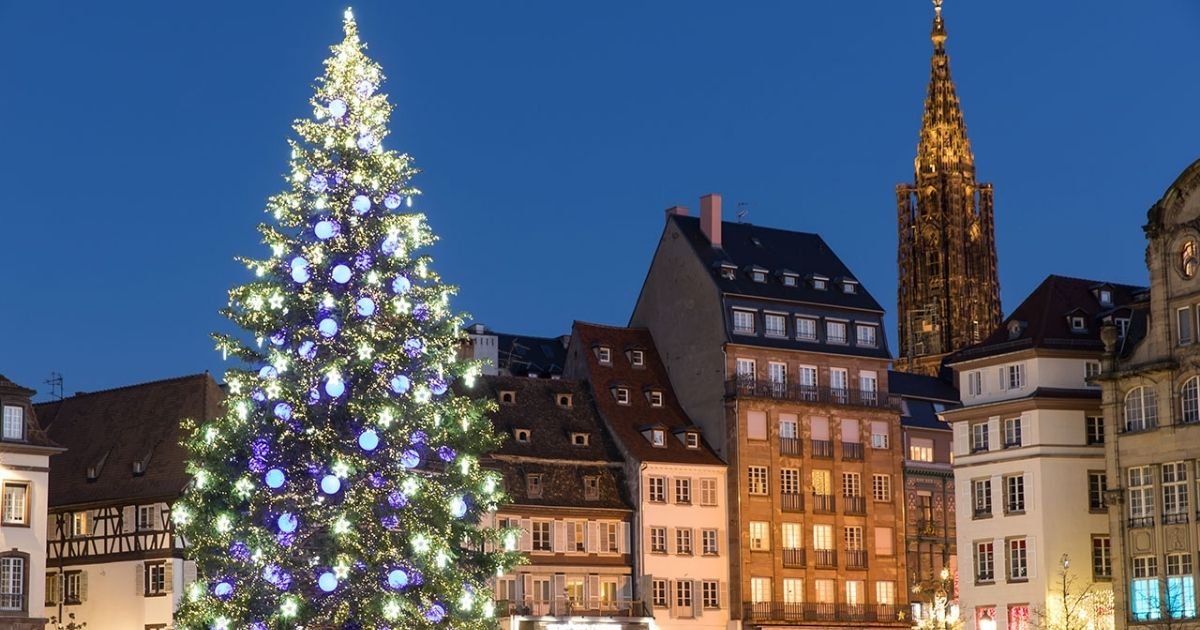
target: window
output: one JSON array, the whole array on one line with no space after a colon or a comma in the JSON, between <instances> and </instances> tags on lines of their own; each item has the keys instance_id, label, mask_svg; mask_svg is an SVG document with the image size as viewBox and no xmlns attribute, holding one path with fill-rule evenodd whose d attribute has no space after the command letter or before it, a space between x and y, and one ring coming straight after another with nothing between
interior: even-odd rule
<instances>
[{"instance_id":1,"label":"window","mask_svg":"<svg viewBox=\"0 0 1200 630\"><path fill-rule=\"evenodd\" d=\"M793 287L797 286L798 275L790 274L786 273L782 275L782 284L785 286Z\"/></svg>"},{"instance_id":2,"label":"window","mask_svg":"<svg viewBox=\"0 0 1200 630\"><path fill-rule=\"evenodd\" d=\"M719 582L715 580L704 580L702 583L702 606L706 609L716 609L720 608L719 586Z\"/></svg>"},{"instance_id":3,"label":"window","mask_svg":"<svg viewBox=\"0 0 1200 630\"><path fill-rule=\"evenodd\" d=\"M667 502L666 493L666 479L663 477L648 477L648 490L649 498L650 502L663 503Z\"/></svg>"},{"instance_id":4,"label":"window","mask_svg":"<svg viewBox=\"0 0 1200 630\"><path fill-rule=\"evenodd\" d=\"M700 438L699 434L692 432L686 432L685 435L685 446L690 449L698 449L700 446Z\"/></svg>"},{"instance_id":5,"label":"window","mask_svg":"<svg viewBox=\"0 0 1200 630\"><path fill-rule=\"evenodd\" d=\"M1194 581L1192 567L1192 556L1188 553L1174 553L1166 555L1167 592L1167 606L1170 617L1174 619L1196 618L1196 607Z\"/></svg>"},{"instance_id":6,"label":"window","mask_svg":"<svg viewBox=\"0 0 1200 630\"><path fill-rule=\"evenodd\" d=\"M592 501L599 500L600 491L599 490L599 477L593 476L586 476L583 478L584 494L585 500Z\"/></svg>"},{"instance_id":7,"label":"window","mask_svg":"<svg viewBox=\"0 0 1200 630\"><path fill-rule=\"evenodd\" d=\"M658 607L669 607L667 588L668 588L668 581L664 579L654 579L652 582L652 594L653 606Z\"/></svg>"},{"instance_id":8,"label":"window","mask_svg":"<svg viewBox=\"0 0 1200 630\"><path fill-rule=\"evenodd\" d=\"M1087 328L1085 318L1081 316L1072 316L1070 319L1070 326L1073 332L1086 332Z\"/></svg>"},{"instance_id":9,"label":"window","mask_svg":"<svg viewBox=\"0 0 1200 630\"><path fill-rule=\"evenodd\" d=\"M990 541L975 542L974 556L975 574L976 582L994 582L994 543Z\"/></svg>"},{"instance_id":10,"label":"window","mask_svg":"<svg viewBox=\"0 0 1200 630\"><path fill-rule=\"evenodd\" d=\"M1016 418L1009 418L1004 420L1004 448L1011 448L1020 447L1022 443L1022 419L1018 417Z\"/></svg>"},{"instance_id":11,"label":"window","mask_svg":"<svg viewBox=\"0 0 1200 630\"><path fill-rule=\"evenodd\" d=\"M759 466L749 466L747 475L748 485L748 493L752 495L768 495L768 471L767 467Z\"/></svg>"},{"instance_id":12,"label":"window","mask_svg":"<svg viewBox=\"0 0 1200 630\"><path fill-rule=\"evenodd\" d=\"M786 522L781 524L781 538L780 545L782 549L789 550L801 549L802 528L799 523Z\"/></svg>"},{"instance_id":13,"label":"window","mask_svg":"<svg viewBox=\"0 0 1200 630\"><path fill-rule=\"evenodd\" d=\"M910 452L909 456L910 460L924 462L934 462L933 445L933 440L925 438L910 438Z\"/></svg>"},{"instance_id":14,"label":"window","mask_svg":"<svg viewBox=\"0 0 1200 630\"><path fill-rule=\"evenodd\" d=\"M552 527L552 522L548 521L532 521L532 547L534 551L552 551L552 541L551 537Z\"/></svg>"},{"instance_id":15,"label":"window","mask_svg":"<svg viewBox=\"0 0 1200 630\"><path fill-rule=\"evenodd\" d=\"M817 387L818 383L817 376L817 368L813 366L800 365L798 371L798 383L801 397L806 400L816 400L817 396ZM798 437L798 435L794 435L790 437Z\"/></svg>"},{"instance_id":16,"label":"window","mask_svg":"<svg viewBox=\"0 0 1200 630\"><path fill-rule=\"evenodd\" d=\"M861 477L860 473L856 472L845 472L842 474L843 488L843 497L862 497Z\"/></svg>"},{"instance_id":17,"label":"window","mask_svg":"<svg viewBox=\"0 0 1200 630\"><path fill-rule=\"evenodd\" d=\"M752 440L767 440L767 420L766 413L761 411L747 411L747 439Z\"/></svg>"},{"instance_id":18,"label":"window","mask_svg":"<svg viewBox=\"0 0 1200 630\"><path fill-rule=\"evenodd\" d=\"M847 401L848 373L846 369L842 368L830 368L829 372L830 378L830 386L835 402L844 403Z\"/></svg>"},{"instance_id":19,"label":"window","mask_svg":"<svg viewBox=\"0 0 1200 630\"><path fill-rule=\"evenodd\" d=\"M664 403L663 400L663 392L655 390L653 390L647 393L649 403L653 407L662 407Z\"/></svg>"},{"instance_id":20,"label":"window","mask_svg":"<svg viewBox=\"0 0 1200 630\"><path fill-rule=\"evenodd\" d=\"M1100 375L1101 371L1101 364L1097 361L1087 361L1085 364L1085 380Z\"/></svg>"},{"instance_id":21,"label":"window","mask_svg":"<svg viewBox=\"0 0 1200 630\"><path fill-rule=\"evenodd\" d=\"M1198 392L1200 392L1200 377L1193 376L1186 381L1181 389L1181 420L1185 423L1193 423L1200 422L1200 404L1198 404Z\"/></svg>"},{"instance_id":22,"label":"window","mask_svg":"<svg viewBox=\"0 0 1200 630\"><path fill-rule=\"evenodd\" d=\"M1008 550L1008 576L1010 581L1015 580L1025 580L1028 578L1027 555L1027 540L1024 538L1015 538L1009 540L1007 544Z\"/></svg>"},{"instance_id":23,"label":"window","mask_svg":"<svg viewBox=\"0 0 1200 630\"><path fill-rule=\"evenodd\" d=\"M767 279L765 272L758 270L751 270L751 276L754 282L761 283L766 283Z\"/></svg>"},{"instance_id":24,"label":"window","mask_svg":"<svg viewBox=\"0 0 1200 630\"><path fill-rule=\"evenodd\" d=\"M871 445L873 449L888 449L890 444L889 433L889 428L886 421L871 421Z\"/></svg>"},{"instance_id":25,"label":"window","mask_svg":"<svg viewBox=\"0 0 1200 630\"><path fill-rule=\"evenodd\" d=\"M772 601L772 597L771 578L765 577L751 577L750 592L752 603L759 603Z\"/></svg>"},{"instance_id":26,"label":"window","mask_svg":"<svg viewBox=\"0 0 1200 630\"><path fill-rule=\"evenodd\" d=\"M1131 586L1132 595L1131 610L1133 618L1138 621L1153 620L1161 618L1161 611L1157 570L1157 558L1153 556L1138 556L1133 558L1133 578Z\"/></svg>"},{"instance_id":27,"label":"window","mask_svg":"<svg viewBox=\"0 0 1200 630\"><path fill-rule=\"evenodd\" d=\"M654 447L666 447L665 436L665 432L661 429L654 429L650 431L651 442Z\"/></svg>"},{"instance_id":28,"label":"window","mask_svg":"<svg viewBox=\"0 0 1200 630\"><path fill-rule=\"evenodd\" d=\"M136 529L140 530L152 530L156 528L155 525L156 507L152 505L138 506L137 511Z\"/></svg>"},{"instance_id":29,"label":"window","mask_svg":"<svg viewBox=\"0 0 1200 630\"><path fill-rule=\"evenodd\" d=\"M836 581L832 579L814 579L814 594L816 603L821 604L830 604L835 603Z\"/></svg>"},{"instance_id":30,"label":"window","mask_svg":"<svg viewBox=\"0 0 1200 630\"><path fill-rule=\"evenodd\" d=\"M833 537L833 525L818 524L813 526L813 533L812 544L814 549L819 550L834 550Z\"/></svg>"},{"instance_id":31,"label":"window","mask_svg":"<svg viewBox=\"0 0 1200 630\"><path fill-rule=\"evenodd\" d=\"M644 351L635 349L630 351L630 361L633 367L644 367Z\"/></svg>"},{"instance_id":32,"label":"window","mask_svg":"<svg viewBox=\"0 0 1200 630\"><path fill-rule=\"evenodd\" d=\"M741 334L755 334L755 327L754 323L755 315L754 311L749 311L734 309L733 314L734 323L733 324L733 332Z\"/></svg>"},{"instance_id":33,"label":"window","mask_svg":"<svg viewBox=\"0 0 1200 630\"><path fill-rule=\"evenodd\" d=\"M568 535L573 541L573 549L577 552L582 552L586 551L586 521L572 521L567 523ZM570 550L572 540L567 543Z\"/></svg>"},{"instance_id":34,"label":"window","mask_svg":"<svg viewBox=\"0 0 1200 630\"><path fill-rule=\"evenodd\" d=\"M24 440L24 408L20 406L10 405L4 405L3 410L3 420L2 439L9 440Z\"/></svg>"},{"instance_id":35,"label":"window","mask_svg":"<svg viewBox=\"0 0 1200 630\"><path fill-rule=\"evenodd\" d=\"M817 495L822 495L829 496L833 494L832 490L831 471L823 469L815 469L811 471L811 482L812 492Z\"/></svg>"},{"instance_id":36,"label":"window","mask_svg":"<svg viewBox=\"0 0 1200 630\"><path fill-rule=\"evenodd\" d=\"M676 538L676 553L682 555L693 555L693 530L689 528L678 528L675 530Z\"/></svg>"},{"instance_id":37,"label":"window","mask_svg":"<svg viewBox=\"0 0 1200 630\"><path fill-rule=\"evenodd\" d=\"M691 480L687 478L677 478L674 480L675 484L675 503L680 504L691 504Z\"/></svg>"},{"instance_id":38,"label":"window","mask_svg":"<svg viewBox=\"0 0 1200 630\"><path fill-rule=\"evenodd\" d=\"M847 326L846 322L826 321L826 340L828 343L847 344Z\"/></svg>"},{"instance_id":39,"label":"window","mask_svg":"<svg viewBox=\"0 0 1200 630\"><path fill-rule=\"evenodd\" d=\"M558 406L564 408L572 408L573 404L573 394L563 394L561 393L556 396L557 400Z\"/></svg>"},{"instance_id":40,"label":"window","mask_svg":"<svg viewBox=\"0 0 1200 630\"><path fill-rule=\"evenodd\" d=\"M1001 368L1002 389L1021 389L1024 385L1025 377L1024 364L1013 364Z\"/></svg>"},{"instance_id":41,"label":"window","mask_svg":"<svg viewBox=\"0 0 1200 630\"><path fill-rule=\"evenodd\" d=\"M782 580L783 594L783 604L801 604L804 600L804 587L802 578L785 578Z\"/></svg>"},{"instance_id":42,"label":"window","mask_svg":"<svg viewBox=\"0 0 1200 630\"><path fill-rule=\"evenodd\" d=\"M1148 387L1136 387L1128 392L1125 397L1125 431L1139 431L1151 429L1157 426L1157 401L1156 392Z\"/></svg>"},{"instance_id":43,"label":"window","mask_svg":"<svg viewBox=\"0 0 1200 630\"><path fill-rule=\"evenodd\" d=\"M982 372L977 370L967 373L967 388L970 396L978 396L982 395Z\"/></svg>"},{"instance_id":44,"label":"window","mask_svg":"<svg viewBox=\"0 0 1200 630\"><path fill-rule=\"evenodd\" d=\"M770 548L770 523L761 521L749 521L749 530L750 550L755 551L768 551Z\"/></svg>"},{"instance_id":45,"label":"window","mask_svg":"<svg viewBox=\"0 0 1200 630\"><path fill-rule=\"evenodd\" d=\"M874 527L875 543L875 552L877 556L891 556L895 555L894 541L895 542L893 527Z\"/></svg>"},{"instance_id":46,"label":"window","mask_svg":"<svg viewBox=\"0 0 1200 630\"><path fill-rule=\"evenodd\" d=\"M876 373L873 371L860 371L859 378L859 387L863 403L873 404L877 402L877 392L878 386ZM886 422L880 422L879 424L886 428Z\"/></svg>"},{"instance_id":47,"label":"window","mask_svg":"<svg viewBox=\"0 0 1200 630\"><path fill-rule=\"evenodd\" d=\"M736 375L738 382L744 385L753 385L756 379L756 365L753 359L738 358L736 361Z\"/></svg>"},{"instance_id":48,"label":"window","mask_svg":"<svg viewBox=\"0 0 1200 630\"><path fill-rule=\"evenodd\" d=\"M145 566L145 596L161 595L167 592L166 570L167 568L164 562L148 563Z\"/></svg>"},{"instance_id":49,"label":"window","mask_svg":"<svg viewBox=\"0 0 1200 630\"><path fill-rule=\"evenodd\" d=\"M81 602L82 588L82 572L74 571L63 574L63 583L64 603L70 604L73 603L77 604Z\"/></svg>"},{"instance_id":50,"label":"window","mask_svg":"<svg viewBox=\"0 0 1200 630\"><path fill-rule=\"evenodd\" d=\"M990 517L992 513L991 479L977 479L972 481L973 516L977 518L982 517Z\"/></svg>"},{"instance_id":51,"label":"window","mask_svg":"<svg viewBox=\"0 0 1200 630\"><path fill-rule=\"evenodd\" d=\"M1012 475L1004 478L1005 486L1005 513L1023 513L1025 510L1025 492L1024 475Z\"/></svg>"},{"instance_id":52,"label":"window","mask_svg":"<svg viewBox=\"0 0 1200 630\"><path fill-rule=\"evenodd\" d=\"M1098 580L1103 579L1111 579L1112 573L1111 540L1108 535L1092 535L1092 552L1093 574L1094 578Z\"/></svg>"},{"instance_id":53,"label":"window","mask_svg":"<svg viewBox=\"0 0 1200 630\"><path fill-rule=\"evenodd\" d=\"M29 493L30 487L27 482L4 481L3 486L2 518L0 522L4 525L12 525L29 526Z\"/></svg>"},{"instance_id":54,"label":"window","mask_svg":"<svg viewBox=\"0 0 1200 630\"><path fill-rule=\"evenodd\" d=\"M702 537L702 553L705 555L719 555L718 529L704 529L701 531Z\"/></svg>"},{"instance_id":55,"label":"window","mask_svg":"<svg viewBox=\"0 0 1200 630\"><path fill-rule=\"evenodd\" d=\"M845 603L852 608L864 604L864 582L857 580L845 580Z\"/></svg>"},{"instance_id":56,"label":"window","mask_svg":"<svg viewBox=\"0 0 1200 630\"><path fill-rule=\"evenodd\" d=\"M775 314L767 313L764 318L765 326L765 335L775 337L787 337L786 333L785 316L780 314Z\"/></svg>"},{"instance_id":57,"label":"window","mask_svg":"<svg viewBox=\"0 0 1200 630\"><path fill-rule=\"evenodd\" d=\"M713 506L717 505L717 479L713 478L704 478L700 480L700 504L706 506Z\"/></svg>"},{"instance_id":58,"label":"window","mask_svg":"<svg viewBox=\"0 0 1200 630\"><path fill-rule=\"evenodd\" d=\"M1105 499L1106 485L1106 473L1103 471L1088 471L1088 489L1089 511L1102 512L1108 510Z\"/></svg>"},{"instance_id":59,"label":"window","mask_svg":"<svg viewBox=\"0 0 1200 630\"><path fill-rule=\"evenodd\" d=\"M27 578L27 555L6 555L0 557L0 610L9 611L20 611L26 609L25 595Z\"/></svg>"},{"instance_id":60,"label":"window","mask_svg":"<svg viewBox=\"0 0 1200 630\"><path fill-rule=\"evenodd\" d=\"M1192 320L1190 307L1177 308L1177 341L1179 345L1186 345L1192 342L1191 320Z\"/></svg>"},{"instance_id":61,"label":"window","mask_svg":"<svg viewBox=\"0 0 1200 630\"><path fill-rule=\"evenodd\" d=\"M872 474L872 481L873 500L877 502L890 502L892 499L891 486L891 476L888 474Z\"/></svg>"},{"instance_id":62,"label":"window","mask_svg":"<svg viewBox=\"0 0 1200 630\"><path fill-rule=\"evenodd\" d=\"M88 512L80 511L71 514L70 528L69 535L73 537L80 537L88 535Z\"/></svg>"},{"instance_id":63,"label":"window","mask_svg":"<svg viewBox=\"0 0 1200 630\"><path fill-rule=\"evenodd\" d=\"M852 294L856 293L857 287L857 283L850 281L843 281L843 292L847 294Z\"/></svg>"},{"instance_id":64,"label":"window","mask_svg":"<svg viewBox=\"0 0 1200 630\"><path fill-rule=\"evenodd\" d=\"M989 428L986 422L982 422L970 425L970 445L972 453L983 452L989 450Z\"/></svg>"},{"instance_id":65,"label":"window","mask_svg":"<svg viewBox=\"0 0 1200 630\"><path fill-rule=\"evenodd\" d=\"M526 474L527 496L530 498L541 498L543 493L542 474Z\"/></svg>"},{"instance_id":66,"label":"window","mask_svg":"<svg viewBox=\"0 0 1200 630\"><path fill-rule=\"evenodd\" d=\"M1137 527L1152 526L1155 506L1152 475L1150 465L1140 467L1131 467L1127 470L1129 515L1131 527Z\"/></svg>"},{"instance_id":67,"label":"window","mask_svg":"<svg viewBox=\"0 0 1200 630\"><path fill-rule=\"evenodd\" d=\"M1187 522L1188 510L1187 465L1181 461L1161 464L1161 471L1164 520L1168 523L1174 523Z\"/></svg>"},{"instance_id":68,"label":"window","mask_svg":"<svg viewBox=\"0 0 1200 630\"><path fill-rule=\"evenodd\" d=\"M863 530L861 526L844 526L844 541L845 549L850 550L863 550Z\"/></svg>"},{"instance_id":69,"label":"window","mask_svg":"<svg viewBox=\"0 0 1200 630\"><path fill-rule=\"evenodd\" d=\"M798 317L795 319L796 335L796 339L804 341L817 341L817 319L806 317Z\"/></svg>"},{"instance_id":70,"label":"window","mask_svg":"<svg viewBox=\"0 0 1200 630\"><path fill-rule=\"evenodd\" d=\"M876 581L876 604L883 606L893 606L896 602L896 583L892 581Z\"/></svg>"},{"instance_id":71,"label":"window","mask_svg":"<svg viewBox=\"0 0 1200 630\"><path fill-rule=\"evenodd\" d=\"M621 405L626 405L630 404L629 388L620 387L614 389L614 395L617 403Z\"/></svg>"},{"instance_id":72,"label":"window","mask_svg":"<svg viewBox=\"0 0 1200 630\"><path fill-rule=\"evenodd\" d=\"M781 468L780 471L781 476L780 481L780 493L786 495L795 495L800 493L800 470L797 468Z\"/></svg>"},{"instance_id":73,"label":"window","mask_svg":"<svg viewBox=\"0 0 1200 630\"><path fill-rule=\"evenodd\" d=\"M600 364L605 365L611 365L611 349L606 346L601 346L597 348L597 356Z\"/></svg>"},{"instance_id":74,"label":"window","mask_svg":"<svg viewBox=\"0 0 1200 630\"><path fill-rule=\"evenodd\" d=\"M1131 322L1130 318L1116 318L1115 321L1118 332L1118 337L1123 339L1127 335Z\"/></svg>"},{"instance_id":75,"label":"window","mask_svg":"<svg viewBox=\"0 0 1200 630\"><path fill-rule=\"evenodd\" d=\"M1086 436L1086 443L1089 445L1104 444L1104 420L1103 416L1088 416L1085 418Z\"/></svg>"},{"instance_id":76,"label":"window","mask_svg":"<svg viewBox=\"0 0 1200 630\"><path fill-rule=\"evenodd\" d=\"M864 325L860 324L856 326L856 340L858 346L869 347L875 347L878 345L877 338L877 327L872 325Z\"/></svg>"},{"instance_id":77,"label":"window","mask_svg":"<svg viewBox=\"0 0 1200 630\"><path fill-rule=\"evenodd\" d=\"M578 446L588 446L590 442L590 436L585 433L571 433L571 441L573 445Z\"/></svg>"},{"instance_id":78,"label":"window","mask_svg":"<svg viewBox=\"0 0 1200 630\"><path fill-rule=\"evenodd\" d=\"M619 549L619 541L618 537L619 531L618 523L614 522L604 522L600 524L600 529L602 545L602 550L611 553L616 553Z\"/></svg>"},{"instance_id":79,"label":"window","mask_svg":"<svg viewBox=\"0 0 1200 630\"><path fill-rule=\"evenodd\" d=\"M786 363L772 361L768 363L768 378L770 385L770 389L772 396L779 397L785 397L787 393L787 367Z\"/></svg>"},{"instance_id":80,"label":"window","mask_svg":"<svg viewBox=\"0 0 1200 630\"><path fill-rule=\"evenodd\" d=\"M530 430L526 429L514 429L514 437L515 441L522 443L530 443Z\"/></svg>"}]
</instances>

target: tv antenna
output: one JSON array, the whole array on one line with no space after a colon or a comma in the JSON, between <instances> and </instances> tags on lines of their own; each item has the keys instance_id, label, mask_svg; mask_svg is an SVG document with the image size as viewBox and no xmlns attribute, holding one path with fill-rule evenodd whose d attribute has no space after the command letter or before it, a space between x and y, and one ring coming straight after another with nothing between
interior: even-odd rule
<instances>
[{"instance_id":1,"label":"tv antenna","mask_svg":"<svg viewBox=\"0 0 1200 630\"><path fill-rule=\"evenodd\" d=\"M738 223L742 223L744 219L749 213L749 206L748 202L740 201L737 205L736 215Z\"/></svg>"},{"instance_id":2,"label":"tv antenna","mask_svg":"<svg viewBox=\"0 0 1200 630\"><path fill-rule=\"evenodd\" d=\"M64 397L63 394L63 376L61 373L52 371L49 378L44 382L50 386L50 390L49 395L58 401L62 401Z\"/></svg>"}]
</instances>

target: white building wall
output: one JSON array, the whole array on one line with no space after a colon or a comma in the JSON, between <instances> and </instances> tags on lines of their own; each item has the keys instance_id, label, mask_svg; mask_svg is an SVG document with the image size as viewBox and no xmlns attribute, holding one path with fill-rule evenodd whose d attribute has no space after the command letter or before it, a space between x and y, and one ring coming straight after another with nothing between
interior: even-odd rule
<instances>
[{"instance_id":1,"label":"white building wall","mask_svg":"<svg viewBox=\"0 0 1200 630\"><path fill-rule=\"evenodd\" d=\"M68 573L80 571L82 586L79 604L62 604L63 615L74 613L78 623L86 622L89 630L132 630L159 625L170 627L172 617L188 584L195 580L195 566L193 561L173 558L165 560L128 560L96 564L66 565L63 569ZM146 595L144 574L146 562L166 562L168 582L167 592L161 595ZM46 603L45 617L59 616L60 605ZM60 568L52 565L48 570L53 576Z\"/></svg>"},{"instance_id":2,"label":"white building wall","mask_svg":"<svg viewBox=\"0 0 1200 630\"><path fill-rule=\"evenodd\" d=\"M641 468L639 476L640 491L639 520L639 583L647 602L653 605L652 581L667 580L670 606L665 607L652 606L656 626L662 630L709 628L725 630L730 620L729 584L728 514L725 467L656 463L646 463ZM676 606L676 584L682 581L691 581L694 604L689 610ZM704 581L714 581L718 583L719 609L704 608L702 598ZM649 502L649 484L652 477L666 478L667 502ZM667 553L651 551L651 529L655 527L667 528ZM681 527L692 531L692 554L679 554L676 548L676 534ZM702 532L705 528L717 530L718 551L716 555L704 555ZM702 505L701 479L716 480L716 505ZM690 479L691 503L677 502L675 479Z\"/></svg>"},{"instance_id":3,"label":"white building wall","mask_svg":"<svg viewBox=\"0 0 1200 630\"><path fill-rule=\"evenodd\" d=\"M45 564L47 543L46 539L48 502L48 455L6 451L0 453L0 481L29 481L29 511L30 527L0 526L0 550L14 550L30 555L27 570L29 574L27 602L29 616L36 618L45 594Z\"/></svg>"},{"instance_id":4,"label":"white building wall","mask_svg":"<svg viewBox=\"0 0 1200 630\"><path fill-rule=\"evenodd\" d=\"M957 373L960 392L965 405L976 405L1029 396L1037 387L1077 389L1090 387L1085 381L1087 363L1099 360L1062 357L1032 357L1028 352L1012 354L1008 357L991 357L987 364L963 364ZM1007 367L1020 364L1024 371L1024 383L1019 387L1011 388L1007 382L1002 383L1002 373L1007 380ZM972 384L973 374L978 374L981 391L973 394Z\"/></svg>"}]
</instances>

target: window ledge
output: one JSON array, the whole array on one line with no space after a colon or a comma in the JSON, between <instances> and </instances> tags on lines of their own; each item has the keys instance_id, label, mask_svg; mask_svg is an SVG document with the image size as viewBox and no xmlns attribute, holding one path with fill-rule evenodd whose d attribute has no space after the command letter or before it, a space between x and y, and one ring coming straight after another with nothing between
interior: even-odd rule
<instances>
[{"instance_id":1,"label":"window ledge","mask_svg":"<svg viewBox=\"0 0 1200 630\"><path fill-rule=\"evenodd\" d=\"M976 586L990 586L995 585L995 580L993 579L991 580L984 580L986 581L976 580L975 583Z\"/></svg>"},{"instance_id":2,"label":"window ledge","mask_svg":"<svg viewBox=\"0 0 1200 630\"><path fill-rule=\"evenodd\" d=\"M1005 581L1010 584L1015 583L1025 583L1029 582L1029 578L1009 578Z\"/></svg>"}]
</instances>

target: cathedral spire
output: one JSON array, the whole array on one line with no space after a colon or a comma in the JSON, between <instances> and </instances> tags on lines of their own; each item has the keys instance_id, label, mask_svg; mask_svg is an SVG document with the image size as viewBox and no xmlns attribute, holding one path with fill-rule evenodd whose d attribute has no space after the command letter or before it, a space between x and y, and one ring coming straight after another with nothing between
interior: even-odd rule
<instances>
[{"instance_id":1,"label":"cathedral spire","mask_svg":"<svg viewBox=\"0 0 1200 630\"><path fill-rule=\"evenodd\" d=\"M897 185L899 221L899 262L898 310L900 353L897 368L911 372L936 373L942 357L981 340L1000 324L1000 309L996 263L991 185L976 183L974 160L945 45L947 37L941 0L933 0L934 14L931 37L933 48L930 77L915 160L913 184Z\"/></svg>"}]
</instances>

